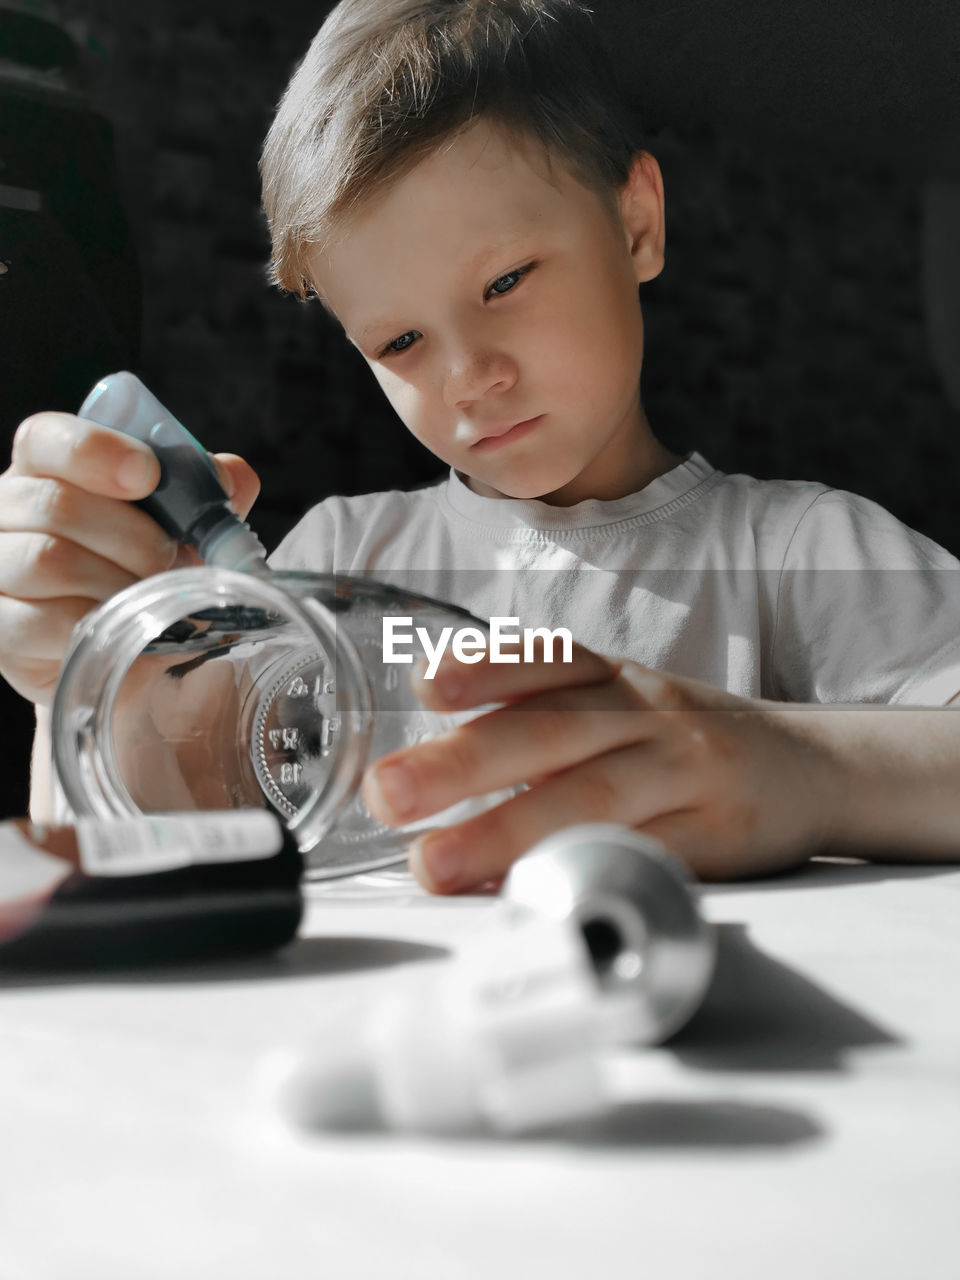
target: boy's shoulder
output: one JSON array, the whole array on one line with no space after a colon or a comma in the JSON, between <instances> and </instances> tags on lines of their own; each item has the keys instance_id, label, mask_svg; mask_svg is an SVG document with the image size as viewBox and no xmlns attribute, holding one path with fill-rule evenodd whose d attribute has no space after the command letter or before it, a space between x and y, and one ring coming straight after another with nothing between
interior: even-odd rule
<instances>
[{"instance_id":1,"label":"boy's shoulder","mask_svg":"<svg viewBox=\"0 0 960 1280\"><path fill-rule=\"evenodd\" d=\"M318 551L322 548L332 558L329 568L343 567L342 554L350 547L352 557L357 546L373 542L383 545L395 540L402 530L409 536L413 527L425 516L429 521L435 512L446 480L442 478L410 490L385 490L353 495L331 495L311 507L285 537L271 557L272 567L318 569Z\"/></svg>"},{"instance_id":2,"label":"boy's shoulder","mask_svg":"<svg viewBox=\"0 0 960 1280\"><path fill-rule=\"evenodd\" d=\"M434 481L408 489L389 489L350 495L332 495L313 508L311 513L339 527L368 527L372 524L405 524L418 512L433 512L439 505L441 496L448 482L446 475Z\"/></svg>"},{"instance_id":3,"label":"boy's shoulder","mask_svg":"<svg viewBox=\"0 0 960 1280\"><path fill-rule=\"evenodd\" d=\"M869 566L888 568L960 568L954 555L925 535L909 526L878 502L866 496L817 481L792 479L761 479L750 475L717 473L718 481L712 491L715 500L723 509L718 524L746 524L759 533L763 529L783 545L783 566L801 568L861 568Z\"/></svg>"}]
</instances>

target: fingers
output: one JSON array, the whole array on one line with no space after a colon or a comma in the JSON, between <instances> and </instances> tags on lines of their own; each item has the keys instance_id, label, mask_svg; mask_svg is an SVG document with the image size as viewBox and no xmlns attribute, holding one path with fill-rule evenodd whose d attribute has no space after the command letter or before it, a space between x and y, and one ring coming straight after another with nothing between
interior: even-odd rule
<instances>
[{"instance_id":1,"label":"fingers","mask_svg":"<svg viewBox=\"0 0 960 1280\"><path fill-rule=\"evenodd\" d=\"M439 812L467 796L483 795L567 769L574 764L647 738L652 729L650 716L642 701L621 683L609 680L602 684L556 691L528 698L523 703L485 714L432 741L383 756L371 766L364 779L363 796L373 815L393 826Z\"/></svg>"},{"instance_id":2,"label":"fingers","mask_svg":"<svg viewBox=\"0 0 960 1280\"><path fill-rule=\"evenodd\" d=\"M682 812L690 803L687 778L643 744L637 744L586 762L557 775L462 824L431 833L416 843L410 854L410 868L425 887L434 892L448 893L463 892L503 876L515 860L543 837L574 823L601 821L641 827L655 819Z\"/></svg>"},{"instance_id":3,"label":"fingers","mask_svg":"<svg viewBox=\"0 0 960 1280\"><path fill-rule=\"evenodd\" d=\"M494 688L507 705L477 718L436 739L382 757L368 770L363 787L364 800L377 818L394 826L439 812L466 797L483 795L523 783L531 784L578 763L648 738L656 732L672 741L671 750L695 751L706 741L730 700L723 692L625 661L618 666L583 649L576 652L568 674L546 664L524 664L505 677L484 670L470 687L460 686L455 701L486 703L495 698ZM435 710L451 711L443 686L427 695ZM524 691L546 685L549 691L521 697L521 679ZM582 683L549 687L559 674L562 681L578 680Z\"/></svg>"},{"instance_id":4,"label":"fingers","mask_svg":"<svg viewBox=\"0 0 960 1280\"><path fill-rule=\"evenodd\" d=\"M613 681L631 690L632 700L640 705L664 711L675 711L711 707L721 708L733 706L737 700L725 691L698 680L647 667L631 660L606 657L573 643L571 662L545 659L542 644L538 639L534 658L513 664L494 663L486 653L475 665L461 662L449 651L440 661L433 679L426 679L427 663L423 661L413 669L411 681L419 700L431 710L447 712L499 702L508 704L545 691L576 687L590 687Z\"/></svg>"},{"instance_id":5,"label":"fingers","mask_svg":"<svg viewBox=\"0 0 960 1280\"><path fill-rule=\"evenodd\" d=\"M91 608L91 600L78 597L65 597L55 600L38 602L0 597L0 628L5 638L6 647L21 654L24 667L35 660L40 662L61 658L76 624Z\"/></svg>"},{"instance_id":6,"label":"fingers","mask_svg":"<svg viewBox=\"0 0 960 1280\"><path fill-rule=\"evenodd\" d=\"M159 479L160 467L150 448L119 433L67 414L41 413L25 420L15 434L11 467L0 478L0 591L30 599L77 595L100 601L134 579L165 570L174 563L176 544L143 512L130 503L149 494Z\"/></svg>"},{"instance_id":7,"label":"fingers","mask_svg":"<svg viewBox=\"0 0 960 1280\"><path fill-rule=\"evenodd\" d=\"M452 676L430 688L421 675L419 693L435 711L495 702L503 705L462 725L441 738L396 752L375 763L364 778L363 796L374 815L391 825L409 823L447 809L461 800L527 784L524 792L468 821L430 834L411 853L411 868L432 891L458 892L500 879L516 859L547 834L577 822L610 821L689 841L699 859L707 846L713 875L724 875L743 839L750 839L756 816L746 781L764 741L755 737L760 717L754 707L712 686L626 661L616 662L577 648L570 664L525 663L498 667L486 661L471 667L442 662L437 675Z\"/></svg>"},{"instance_id":8,"label":"fingers","mask_svg":"<svg viewBox=\"0 0 960 1280\"><path fill-rule=\"evenodd\" d=\"M226 453L219 453L212 456L220 481L230 498L230 505L237 515L245 519L259 494L260 488L260 480L256 473L245 460L234 454Z\"/></svg>"},{"instance_id":9,"label":"fingers","mask_svg":"<svg viewBox=\"0 0 960 1280\"><path fill-rule=\"evenodd\" d=\"M46 704L51 701L65 651L69 645L74 627L92 606L89 599L70 597L38 602L0 597L0 631L7 660L3 662L2 675L20 695L35 703Z\"/></svg>"},{"instance_id":10,"label":"fingers","mask_svg":"<svg viewBox=\"0 0 960 1280\"><path fill-rule=\"evenodd\" d=\"M68 414L48 412L35 415L22 422L14 437L11 471L21 475L41 476L67 481L85 491L115 498L138 499L147 496L156 486L160 477L160 467L155 455L148 446L122 433Z\"/></svg>"},{"instance_id":11,"label":"fingers","mask_svg":"<svg viewBox=\"0 0 960 1280\"><path fill-rule=\"evenodd\" d=\"M120 432L68 414L49 412L35 415L21 423L14 438L11 473L65 481L88 493L130 500L143 498L153 491L160 478L160 464L149 446ZM256 474L246 461L230 452L211 456L221 482L238 514L245 518L259 493L260 483Z\"/></svg>"},{"instance_id":12,"label":"fingers","mask_svg":"<svg viewBox=\"0 0 960 1280\"><path fill-rule=\"evenodd\" d=\"M136 577L113 562L90 552L69 540L39 533L4 534L0 559L0 594L31 600L41 600L70 595L85 597L90 602L102 601L136 581Z\"/></svg>"},{"instance_id":13,"label":"fingers","mask_svg":"<svg viewBox=\"0 0 960 1280\"><path fill-rule=\"evenodd\" d=\"M38 413L21 424L15 436L10 468L0 476L0 673L24 696L39 702L48 701L75 624L90 608L140 579L198 559L195 554L177 545L147 514L132 504L151 493L160 479L160 464L151 448L125 434L67 413ZM214 461L235 510L244 517L258 494L259 480L243 459L227 454Z\"/></svg>"},{"instance_id":14,"label":"fingers","mask_svg":"<svg viewBox=\"0 0 960 1280\"><path fill-rule=\"evenodd\" d=\"M19 563L28 575L52 568L51 580L58 581L56 568L67 574L71 548L78 548L95 557L101 557L138 578L171 568L176 554L176 544L149 516L129 502L86 491L65 480L8 473L0 479L0 591L13 592L9 575ZM104 589L78 581L70 594L88 595L96 600L105 598ZM23 594L29 597L61 593L46 586L31 591L27 582ZM27 569L31 552L37 556L35 568Z\"/></svg>"},{"instance_id":15,"label":"fingers","mask_svg":"<svg viewBox=\"0 0 960 1280\"><path fill-rule=\"evenodd\" d=\"M599 684L614 678L620 670L621 665L574 643L572 647L572 662L560 661L560 645L553 661L545 661L543 642L537 640L534 660L514 663L494 662L486 654L480 662L469 664L458 661L452 653L445 654L432 680L425 679L425 663L415 670L413 680L418 698L430 709L445 711L507 701L551 689Z\"/></svg>"},{"instance_id":16,"label":"fingers","mask_svg":"<svg viewBox=\"0 0 960 1280\"><path fill-rule=\"evenodd\" d=\"M65 413L39 413L22 423L14 438L11 466L0 477L0 672L19 693L37 703L49 702L74 625L96 604L141 577L170 568L176 554L176 545L147 515L130 504L153 491L161 471L152 449L117 432Z\"/></svg>"}]
</instances>

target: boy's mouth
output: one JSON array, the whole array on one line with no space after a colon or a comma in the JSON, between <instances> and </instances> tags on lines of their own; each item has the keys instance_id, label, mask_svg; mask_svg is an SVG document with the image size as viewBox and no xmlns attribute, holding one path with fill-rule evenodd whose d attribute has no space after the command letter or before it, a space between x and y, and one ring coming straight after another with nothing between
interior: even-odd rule
<instances>
[{"instance_id":1,"label":"boy's mouth","mask_svg":"<svg viewBox=\"0 0 960 1280\"><path fill-rule=\"evenodd\" d=\"M545 415L541 414L514 424L508 424L492 431L470 446L472 450L485 452L505 446L515 440L519 439L540 424Z\"/></svg>"}]
</instances>

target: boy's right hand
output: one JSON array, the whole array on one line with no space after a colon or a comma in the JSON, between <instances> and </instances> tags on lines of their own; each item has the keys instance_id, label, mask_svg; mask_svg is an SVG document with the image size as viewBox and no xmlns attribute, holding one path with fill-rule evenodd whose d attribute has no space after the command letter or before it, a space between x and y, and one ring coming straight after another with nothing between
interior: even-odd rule
<instances>
[{"instance_id":1,"label":"boy's right hand","mask_svg":"<svg viewBox=\"0 0 960 1280\"><path fill-rule=\"evenodd\" d=\"M160 479L160 467L150 447L119 432L69 414L44 411L25 420L15 434L10 468L0 476L0 674L24 697L41 705L50 703L74 625L92 608L142 577L196 561L195 554L175 543L150 517L131 503L150 494ZM236 513L245 518L260 489L254 470L235 454L219 454L213 460Z\"/></svg>"}]
</instances>

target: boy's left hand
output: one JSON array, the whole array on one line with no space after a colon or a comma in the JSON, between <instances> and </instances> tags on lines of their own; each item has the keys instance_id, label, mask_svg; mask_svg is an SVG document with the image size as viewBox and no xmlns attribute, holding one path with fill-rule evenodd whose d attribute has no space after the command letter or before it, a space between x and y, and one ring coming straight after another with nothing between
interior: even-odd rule
<instances>
[{"instance_id":1,"label":"boy's left hand","mask_svg":"<svg viewBox=\"0 0 960 1280\"><path fill-rule=\"evenodd\" d=\"M398 826L439 812L458 801L526 783L527 789L480 815L422 838L411 853L411 867L427 889L454 893L499 880L519 856L548 833L579 822L608 821L643 830L677 853L700 878L711 879L766 873L794 865L829 842L833 816L842 802L835 760L789 705L736 697L702 682L652 670L632 661L608 659L575 645L572 662L492 664L487 656L470 666L446 654L431 682L419 677L417 693L430 709L447 712L503 703L437 739L383 756L366 773L362 795L376 818Z\"/></svg>"}]
</instances>

